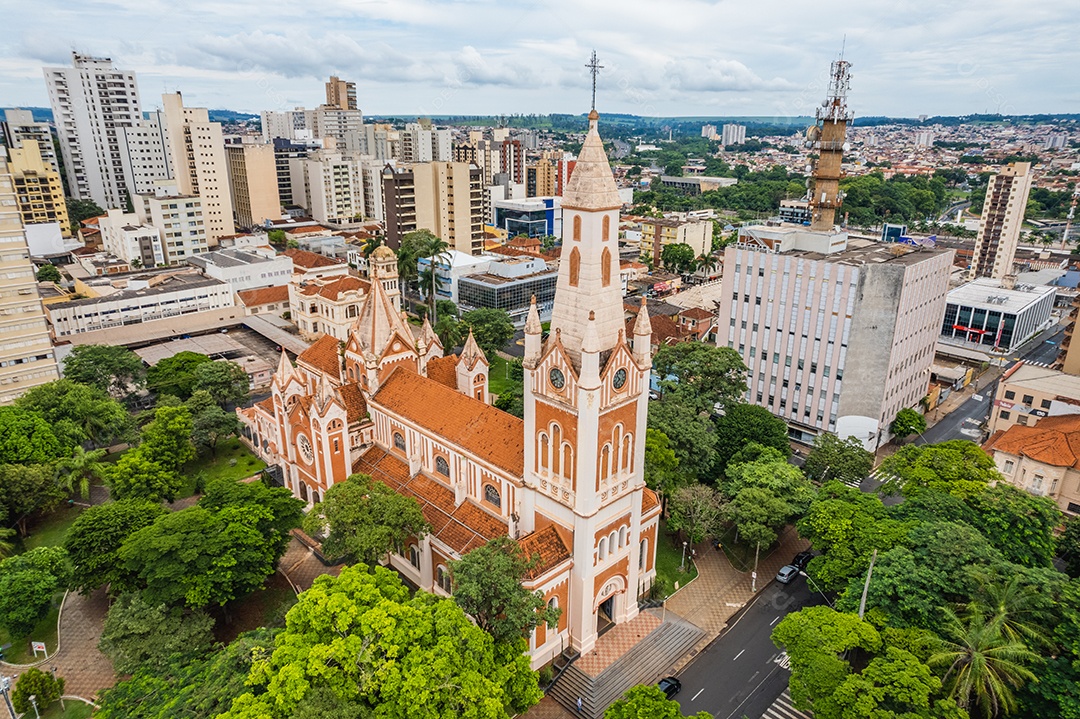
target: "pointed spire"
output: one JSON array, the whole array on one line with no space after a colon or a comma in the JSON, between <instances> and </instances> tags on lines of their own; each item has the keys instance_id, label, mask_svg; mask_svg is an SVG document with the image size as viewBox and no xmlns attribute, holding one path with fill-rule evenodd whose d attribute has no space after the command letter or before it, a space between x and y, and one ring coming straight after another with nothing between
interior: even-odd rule
<instances>
[{"instance_id":1,"label":"pointed spire","mask_svg":"<svg viewBox=\"0 0 1080 719\"><path fill-rule=\"evenodd\" d=\"M419 342L423 344L425 348L430 346L434 343L439 342L438 338L432 327L428 317L425 314L419 338Z\"/></svg>"},{"instance_id":2,"label":"pointed spire","mask_svg":"<svg viewBox=\"0 0 1080 719\"><path fill-rule=\"evenodd\" d=\"M288 379L291 376L293 368L291 363L284 348L282 348L281 355L279 359L279 363L274 375L274 380L282 386Z\"/></svg>"},{"instance_id":3,"label":"pointed spire","mask_svg":"<svg viewBox=\"0 0 1080 719\"><path fill-rule=\"evenodd\" d=\"M589 116L589 130L563 194L562 206L582 210L604 210L621 208L622 202L598 130L598 114L593 110Z\"/></svg>"},{"instance_id":4,"label":"pointed spire","mask_svg":"<svg viewBox=\"0 0 1080 719\"><path fill-rule=\"evenodd\" d=\"M468 336L464 345L460 356L461 360L465 362L467 368L471 369L475 365L477 361L482 359L487 363L486 355L478 345L475 338L471 327Z\"/></svg>"},{"instance_id":5,"label":"pointed spire","mask_svg":"<svg viewBox=\"0 0 1080 719\"><path fill-rule=\"evenodd\" d=\"M602 348L596 326L595 315L595 311L590 311L588 321L583 335L582 344L582 353L596 353L600 352Z\"/></svg>"},{"instance_id":6,"label":"pointed spire","mask_svg":"<svg viewBox=\"0 0 1080 719\"><path fill-rule=\"evenodd\" d=\"M637 336L651 335L652 331L647 305L646 298L643 297L634 327L634 335Z\"/></svg>"},{"instance_id":7,"label":"pointed spire","mask_svg":"<svg viewBox=\"0 0 1080 719\"><path fill-rule=\"evenodd\" d=\"M527 317L524 330L526 334L542 334L542 325L539 314L535 294L531 296L530 308Z\"/></svg>"}]
</instances>

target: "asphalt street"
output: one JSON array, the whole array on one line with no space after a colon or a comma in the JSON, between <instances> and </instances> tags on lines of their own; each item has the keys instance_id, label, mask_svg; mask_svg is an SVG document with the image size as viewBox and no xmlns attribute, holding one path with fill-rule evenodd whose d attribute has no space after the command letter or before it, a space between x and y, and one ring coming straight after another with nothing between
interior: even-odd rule
<instances>
[{"instance_id":1,"label":"asphalt street","mask_svg":"<svg viewBox=\"0 0 1080 719\"><path fill-rule=\"evenodd\" d=\"M735 617L732 624L679 674L683 689L675 698L685 715L707 710L716 719L758 719L787 687L790 675L783 655L770 640L771 630L785 615L811 605L825 603L823 596L811 590L805 577L799 576L790 585L782 585L769 577L770 584Z\"/></svg>"}]
</instances>

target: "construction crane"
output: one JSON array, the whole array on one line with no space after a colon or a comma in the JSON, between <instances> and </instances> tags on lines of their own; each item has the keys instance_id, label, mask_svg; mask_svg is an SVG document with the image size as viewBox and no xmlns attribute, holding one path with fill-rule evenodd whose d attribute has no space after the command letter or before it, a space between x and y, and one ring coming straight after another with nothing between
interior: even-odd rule
<instances>
[{"instance_id":1,"label":"construction crane","mask_svg":"<svg viewBox=\"0 0 1080 719\"><path fill-rule=\"evenodd\" d=\"M1078 200L1080 197L1080 184L1077 184L1074 188L1070 209L1067 215L1067 222L1062 234L1060 249L1065 249L1067 246L1069 232L1075 216L1075 212Z\"/></svg>"}]
</instances>

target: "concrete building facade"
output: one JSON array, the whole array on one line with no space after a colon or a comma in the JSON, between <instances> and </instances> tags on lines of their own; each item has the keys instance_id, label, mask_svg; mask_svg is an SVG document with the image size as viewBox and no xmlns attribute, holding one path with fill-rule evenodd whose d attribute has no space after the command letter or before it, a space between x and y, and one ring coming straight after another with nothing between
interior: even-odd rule
<instances>
[{"instance_id":1,"label":"concrete building facade","mask_svg":"<svg viewBox=\"0 0 1080 719\"><path fill-rule=\"evenodd\" d=\"M224 147L229 174L229 184L235 225L242 228L251 228L263 225L266 220L280 219L282 213L279 191L274 146L266 143L244 143L230 143Z\"/></svg>"},{"instance_id":2,"label":"concrete building facade","mask_svg":"<svg viewBox=\"0 0 1080 719\"><path fill-rule=\"evenodd\" d=\"M203 199L199 196L174 193L175 185L167 184L159 187L158 193L137 195L133 200L139 224L152 226L160 231L165 265L185 264L188 258L208 251L209 244Z\"/></svg>"},{"instance_id":3,"label":"concrete building facade","mask_svg":"<svg viewBox=\"0 0 1080 719\"><path fill-rule=\"evenodd\" d=\"M61 177L43 157L38 141L28 138L21 141L20 147L8 147L9 162L8 167L14 187L20 215L24 225L55 223L59 225L62 237L69 239L72 235Z\"/></svg>"},{"instance_id":4,"label":"concrete building facade","mask_svg":"<svg viewBox=\"0 0 1080 719\"><path fill-rule=\"evenodd\" d=\"M1019 362L1004 373L997 386L994 399L994 405L989 417L988 430L990 434L1006 430L1015 425L1032 426L1045 417L1080 414L1080 378L1049 368Z\"/></svg>"},{"instance_id":5,"label":"concrete building facade","mask_svg":"<svg viewBox=\"0 0 1080 719\"><path fill-rule=\"evenodd\" d=\"M161 110L157 110L128 127L122 128L121 138L121 152L123 159L127 186L132 194L145 194L154 192L157 182L173 178L173 168L165 118Z\"/></svg>"},{"instance_id":6,"label":"concrete building facade","mask_svg":"<svg viewBox=\"0 0 1080 719\"><path fill-rule=\"evenodd\" d=\"M397 248L404 234L419 229L427 229L448 243L452 249L477 256L484 250L484 210L481 170L474 165L460 162L444 163L415 164L408 169L385 168L383 172L383 195L385 204L387 244L392 248Z\"/></svg>"},{"instance_id":7,"label":"concrete building facade","mask_svg":"<svg viewBox=\"0 0 1080 719\"><path fill-rule=\"evenodd\" d=\"M655 268L660 266L663 247L674 244L686 244L694 250L695 257L711 254L713 224L709 221L681 220L670 218L649 219L641 222L641 255L651 257Z\"/></svg>"},{"instance_id":8,"label":"concrete building facade","mask_svg":"<svg viewBox=\"0 0 1080 719\"><path fill-rule=\"evenodd\" d=\"M942 342L987 352L1008 353L1019 347L1050 323L1057 289L1047 286L1017 285L1010 276L1002 280L979 278L949 291L940 331Z\"/></svg>"},{"instance_id":9,"label":"concrete building facade","mask_svg":"<svg viewBox=\"0 0 1080 719\"><path fill-rule=\"evenodd\" d=\"M746 126L737 124L724 124L722 128L721 142L724 147L746 143ZM713 128L713 133L715 136L715 128Z\"/></svg>"},{"instance_id":10,"label":"concrete building facade","mask_svg":"<svg viewBox=\"0 0 1080 719\"><path fill-rule=\"evenodd\" d=\"M204 275L227 283L231 286L234 292L239 293L247 290L288 284L293 276L293 263L291 258L285 254L279 255L270 247L257 247L244 250L222 249L189 258L188 263L199 268Z\"/></svg>"},{"instance_id":11,"label":"concrete building facade","mask_svg":"<svg viewBox=\"0 0 1080 719\"><path fill-rule=\"evenodd\" d=\"M1034 495L1050 497L1067 516L1080 515L1080 444L1080 416L1071 414L1042 418L1033 426L1015 425L1004 431L995 432L983 448L993 457L998 470L1009 483Z\"/></svg>"},{"instance_id":12,"label":"concrete building facade","mask_svg":"<svg viewBox=\"0 0 1080 719\"><path fill-rule=\"evenodd\" d=\"M355 83L341 80L336 76L331 76L325 86L326 92L326 105L346 110L358 110L356 88Z\"/></svg>"},{"instance_id":13,"label":"concrete building facade","mask_svg":"<svg viewBox=\"0 0 1080 719\"><path fill-rule=\"evenodd\" d=\"M988 278L1000 279L1013 273L1012 266L1025 213L1033 177L1030 163L1011 163L989 179L982 211L981 221L969 271L969 278Z\"/></svg>"},{"instance_id":14,"label":"concrete building facade","mask_svg":"<svg viewBox=\"0 0 1080 719\"><path fill-rule=\"evenodd\" d=\"M29 140L37 143L43 160L48 163L52 170L60 175L60 168L53 140L53 133L48 123L35 121L31 111L19 109L9 109L4 111L4 121L0 123L5 145L9 148L20 148L23 142Z\"/></svg>"},{"instance_id":15,"label":"concrete building facade","mask_svg":"<svg viewBox=\"0 0 1080 719\"><path fill-rule=\"evenodd\" d=\"M335 225L348 224L361 220L365 217L364 199L365 199L362 159L331 149L312 151L305 158L290 159L292 202L308 209L312 217L320 223Z\"/></svg>"}]
</instances>

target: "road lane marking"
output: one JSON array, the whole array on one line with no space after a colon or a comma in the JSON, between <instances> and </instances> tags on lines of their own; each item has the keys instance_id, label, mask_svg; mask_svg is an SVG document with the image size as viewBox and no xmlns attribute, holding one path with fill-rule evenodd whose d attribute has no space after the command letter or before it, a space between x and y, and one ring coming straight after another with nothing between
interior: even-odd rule
<instances>
[{"instance_id":1,"label":"road lane marking","mask_svg":"<svg viewBox=\"0 0 1080 719\"><path fill-rule=\"evenodd\" d=\"M733 661L738 659L745 651L745 649L742 649L733 659Z\"/></svg>"},{"instance_id":2,"label":"road lane marking","mask_svg":"<svg viewBox=\"0 0 1080 719\"><path fill-rule=\"evenodd\" d=\"M692 697L691 701L696 700L699 695L704 691L704 687L703 687Z\"/></svg>"},{"instance_id":3,"label":"road lane marking","mask_svg":"<svg viewBox=\"0 0 1080 719\"><path fill-rule=\"evenodd\" d=\"M777 616L770 624L770 626L773 626L780 618L780 616Z\"/></svg>"}]
</instances>

